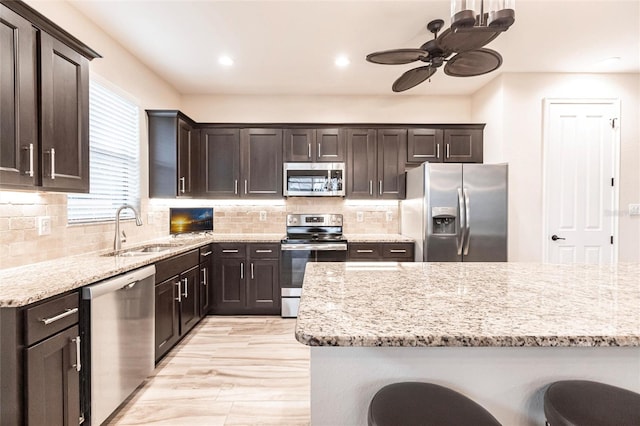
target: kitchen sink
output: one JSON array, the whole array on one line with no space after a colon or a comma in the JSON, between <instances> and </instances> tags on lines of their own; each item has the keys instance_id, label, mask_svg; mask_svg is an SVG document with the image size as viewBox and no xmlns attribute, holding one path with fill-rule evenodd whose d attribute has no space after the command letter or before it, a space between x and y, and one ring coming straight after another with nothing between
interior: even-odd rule
<instances>
[{"instance_id":1,"label":"kitchen sink","mask_svg":"<svg viewBox=\"0 0 640 426\"><path fill-rule=\"evenodd\" d=\"M183 244L167 243L158 243L156 244L150 244L142 246L130 248L125 249L117 251L112 251L105 254L102 256L115 256L128 257L150 255L161 252L163 252L182 245Z\"/></svg>"}]
</instances>

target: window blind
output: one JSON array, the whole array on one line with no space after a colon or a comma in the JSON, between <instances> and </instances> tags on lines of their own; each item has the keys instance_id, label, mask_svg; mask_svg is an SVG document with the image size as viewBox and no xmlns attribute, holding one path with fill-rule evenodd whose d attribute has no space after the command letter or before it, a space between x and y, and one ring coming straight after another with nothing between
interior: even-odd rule
<instances>
[{"instance_id":1,"label":"window blind","mask_svg":"<svg viewBox=\"0 0 640 426\"><path fill-rule=\"evenodd\" d=\"M139 158L139 107L133 103L96 82L90 81L89 123L90 145L90 194L68 194L68 224L110 221L114 221L116 209L124 204L131 204L139 210L140 205L139 184L140 177ZM122 210L121 218L132 218L133 214L130 209Z\"/></svg>"}]
</instances>

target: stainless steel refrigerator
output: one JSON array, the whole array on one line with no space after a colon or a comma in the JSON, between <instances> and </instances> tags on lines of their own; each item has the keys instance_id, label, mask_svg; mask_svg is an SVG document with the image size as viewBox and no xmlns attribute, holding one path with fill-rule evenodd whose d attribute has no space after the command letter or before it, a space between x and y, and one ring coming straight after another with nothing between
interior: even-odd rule
<instances>
[{"instance_id":1,"label":"stainless steel refrigerator","mask_svg":"<svg viewBox=\"0 0 640 426\"><path fill-rule=\"evenodd\" d=\"M416 240L415 261L472 261L476 262L507 261L507 240L508 166L504 164L493 165L483 164L424 163L420 167L407 171L406 199L401 202L401 233Z\"/></svg>"}]
</instances>

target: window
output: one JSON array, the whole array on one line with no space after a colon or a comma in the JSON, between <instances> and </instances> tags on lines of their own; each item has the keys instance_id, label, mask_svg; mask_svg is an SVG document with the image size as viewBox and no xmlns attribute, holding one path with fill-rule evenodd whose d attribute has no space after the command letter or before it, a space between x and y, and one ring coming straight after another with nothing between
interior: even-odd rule
<instances>
[{"instance_id":1,"label":"window","mask_svg":"<svg viewBox=\"0 0 640 426\"><path fill-rule=\"evenodd\" d=\"M124 204L131 204L139 210L140 203L139 176L139 110L138 106L102 85L92 80L90 84L89 124L90 142L90 194L68 194L68 224L113 221L117 208ZM122 212L122 218L132 218L133 214L129 208Z\"/></svg>"}]
</instances>

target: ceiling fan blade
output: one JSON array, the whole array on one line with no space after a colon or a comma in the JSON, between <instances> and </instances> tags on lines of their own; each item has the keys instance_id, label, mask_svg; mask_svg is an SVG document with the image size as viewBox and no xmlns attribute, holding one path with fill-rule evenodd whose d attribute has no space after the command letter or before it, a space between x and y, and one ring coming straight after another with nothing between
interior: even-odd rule
<instances>
[{"instance_id":1,"label":"ceiling fan blade","mask_svg":"<svg viewBox=\"0 0 640 426\"><path fill-rule=\"evenodd\" d=\"M502 63L502 57L498 52L490 49L481 49L463 52L456 55L448 61L444 68L444 72L448 75L458 77L466 77L482 75L493 71L500 67Z\"/></svg>"},{"instance_id":2,"label":"ceiling fan blade","mask_svg":"<svg viewBox=\"0 0 640 426\"><path fill-rule=\"evenodd\" d=\"M437 39L438 46L445 52L453 52L458 53L478 49L484 46L496 38L502 31L488 31L484 29L477 31L471 29L464 31L460 31L454 32L449 28L442 33Z\"/></svg>"},{"instance_id":3,"label":"ceiling fan blade","mask_svg":"<svg viewBox=\"0 0 640 426\"><path fill-rule=\"evenodd\" d=\"M408 71L401 75L393 84L392 89L395 92L401 92L409 89L421 83L431 77L438 69L430 66L423 66Z\"/></svg>"},{"instance_id":4,"label":"ceiling fan blade","mask_svg":"<svg viewBox=\"0 0 640 426\"><path fill-rule=\"evenodd\" d=\"M373 63L393 65L402 64L406 64L428 57L428 52L420 49L395 49L391 50L376 52L370 54L366 56L366 60Z\"/></svg>"}]
</instances>

